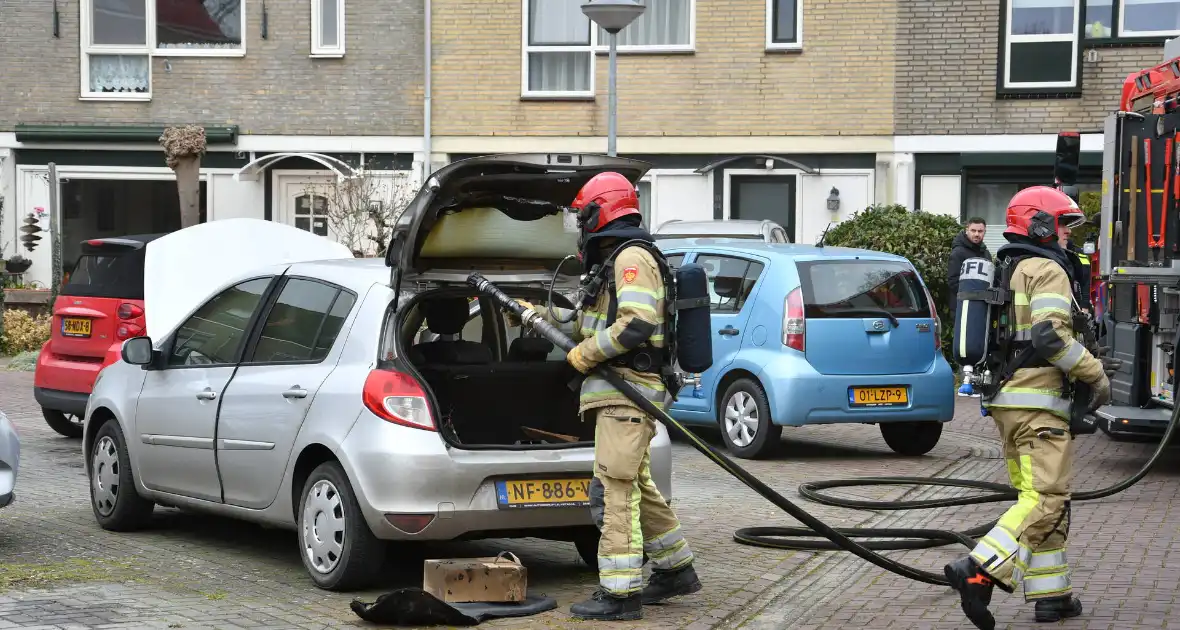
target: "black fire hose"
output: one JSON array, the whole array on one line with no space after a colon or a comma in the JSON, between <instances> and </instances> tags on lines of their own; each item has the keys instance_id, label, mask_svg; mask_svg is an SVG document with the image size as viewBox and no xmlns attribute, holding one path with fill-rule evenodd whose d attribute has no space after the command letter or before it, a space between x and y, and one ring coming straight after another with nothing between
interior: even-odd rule
<instances>
[{"instance_id":1,"label":"black fire hose","mask_svg":"<svg viewBox=\"0 0 1180 630\"><path fill-rule=\"evenodd\" d=\"M740 544L786 550L829 550L842 549L886 570L917 581L938 585L949 585L942 573L932 573L897 562L873 551L930 548L958 542L969 548L994 525L996 521L962 532L933 529L834 528L816 518L780 494L691 432L668 414L645 398L619 375L602 363L593 370L650 415L660 420L711 460L776 506L808 527L757 527L738 530L733 539ZM798 490L803 497L827 505L867 510L907 510L1014 501L1018 495L1016 490L1007 485L969 480L922 477L871 477L859 479L822 481L802 484ZM910 501L870 501L843 499L822 495L820 491L832 488L877 485L930 485L990 490L990 494L966 497ZM500 290L480 274L472 273L467 282L491 297L520 318L521 322L567 352L573 349L577 344L533 310L526 308ZM1108 488L1072 494L1072 501L1083 501L1107 497L1127 489L1142 479L1156 463L1176 428L1180 410L1177 405L1157 450L1136 474ZM906 538L911 540L892 542L877 541L859 544L853 538ZM814 538L821 536L828 540L793 542L775 539L790 538Z\"/></svg>"}]
</instances>

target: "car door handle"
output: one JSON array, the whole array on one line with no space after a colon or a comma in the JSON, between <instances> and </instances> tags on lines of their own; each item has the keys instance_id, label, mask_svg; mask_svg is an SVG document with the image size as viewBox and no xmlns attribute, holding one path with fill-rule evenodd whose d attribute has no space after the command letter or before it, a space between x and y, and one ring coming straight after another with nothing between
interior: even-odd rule
<instances>
[{"instance_id":1,"label":"car door handle","mask_svg":"<svg viewBox=\"0 0 1180 630\"><path fill-rule=\"evenodd\" d=\"M289 399L300 399L305 398L308 394L307 390L299 388L297 385L283 392L283 397Z\"/></svg>"},{"instance_id":2,"label":"car door handle","mask_svg":"<svg viewBox=\"0 0 1180 630\"><path fill-rule=\"evenodd\" d=\"M196 394L197 399L202 400L213 400L217 398L217 392L216 392L209 388L208 388Z\"/></svg>"},{"instance_id":3,"label":"car door handle","mask_svg":"<svg viewBox=\"0 0 1180 630\"><path fill-rule=\"evenodd\" d=\"M731 336L739 334L739 329L734 328L731 326L726 326L728 327L718 330L719 334Z\"/></svg>"}]
</instances>

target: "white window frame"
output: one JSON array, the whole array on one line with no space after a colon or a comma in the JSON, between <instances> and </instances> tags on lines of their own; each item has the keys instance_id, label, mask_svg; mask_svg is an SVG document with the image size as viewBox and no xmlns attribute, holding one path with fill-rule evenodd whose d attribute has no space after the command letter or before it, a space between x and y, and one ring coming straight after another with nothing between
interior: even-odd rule
<instances>
[{"instance_id":1,"label":"white window frame","mask_svg":"<svg viewBox=\"0 0 1180 630\"><path fill-rule=\"evenodd\" d=\"M1139 31L1131 33L1126 33L1124 29L1125 22L1124 17L1126 2L1125 0L1111 0L1117 4L1118 20L1118 32L1114 35L1119 38L1133 39L1142 38L1169 37L1180 35L1180 29L1152 31Z\"/></svg>"},{"instance_id":2,"label":"white window frame","mask_svg":"<svg viewBox=\"0 0 1180 630\"><path fill-rule=\"evenodd\" d=\"M142 102L151 100L153 93L152 49L154 44L155 0L145 0L145 39L143 45L100 45L92 43L94 0L81 0L81 10L79 39L80 49L80 100L111 101L131 101ZM139 56L146 58L148 63L147 93L132 93L122 92L110 93L90 91L90 55L116 55Z\"/></svg>"},{"instance_id":3,"label":"white window frame","mask_svg":"<svg viewBox=\"0 0 1180 630\"><path fill-rule=\"evenodd\" d=\"M325 46L322 42L323 33L321 21L323 0L311 0L311 53L310 58L340 58L345 56L346 46L345 0L337 0L337 46Z\"/></svg>"},{"instance_id":4,"label":"white window frame","mask_svg":"<svg viewBox=\"0 0 1180 630\"><path fill-rule=\"evenodd\" d=\"M1004 35L1004 64L1002 88L1013 90L1060 89L1076 89L1078 85L1079 65L1076 61L1071 65L1070 81L1042 82L1028 82L1016 83L1011 81L1012 44L1051 42L1072 42L1071 59L1077 59L1080 42L1081 16L1083 0L1072 0L1074 20L1073 33L1062 34L1012 35L1012 22L1013 0L1005 0L1005 19L1006 29Z\"/></svg>"},{"instance_id":5,"label":"white window frame","mask_svg":"<svg viewBox=\"0 0 1180 630\"><path fill-rule=\"evenodd\" d=\"M653 45L617 45L617 54L651 54L674 53L694 53L696 41L697 9L697 0L689 0L689 39L687 44ZM592 23L591 46L596 55L609 54L609 40L600 40L599 36L601 28Z\"/></svg>"},{"instance_id":6,"label":"white window frame","mask_svg":"<svg viewBox=\"0 0 1180 630\"><path fill-rule=\"evenodd\" d=\"M80 100L117 101L150 101L153 96L153 58L158 57L198 57L231 58L244 57L246 52L247 0L240 0L242 44L238 49L204 49L158 48L157 43L156 0L145 0L145 44L136 46L116 46L91 44L93 21L94 0L80 0L80 31L79 35L80 53ZM145 56L148 61L148 92L140 94L132 93L97 93L89 91L89 55L114 55Z\"/></svg>"},{"instance_id":7,"label":"white window frame","mask_svg":"<svg viewBox=\"0 0 1180 630\"><path fill-rule=\"evenodd\" d=\"M774 42L774 8L776 0L766 0L765 19L765 48L769 51L778 51L801 50L803 46L803 8L804 0L795 0L796 6L796 42Z\"/></svg>"},{"instance_id":8,"label":"white window frame","mask_svg":"<svg viewBox=\"0 0 1180 630\"><path fill-rule=\"evenodd\" d=\"M562 46L529 46L530 16L530 0L521 0L522 8L521 52L521 98L528 99L570 100L594 99L596 91L596 58L595 49L597 29L591 20L590 25L590 42L586 45ZM562 91L534 91L529 89L529 54L534 52L586 52L590 55L589 70L590 75L589 88L585 91L568 90Z\"/></svg>"}]
</instances>

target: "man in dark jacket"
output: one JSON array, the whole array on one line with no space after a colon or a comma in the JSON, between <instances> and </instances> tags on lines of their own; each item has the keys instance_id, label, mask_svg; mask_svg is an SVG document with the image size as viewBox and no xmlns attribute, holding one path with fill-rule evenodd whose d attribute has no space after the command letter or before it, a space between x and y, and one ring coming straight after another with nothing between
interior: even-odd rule
<instances>
[{"instance_id":1,"label":"man in dark jacket","mask_svg":"<svg viewBox=\"0 0 1180 630\"><path fill-rule=\"evenodd\" d=\"M953 242L948 265L947 276L951 312L955 312L959 278L962 266L966 259L979 257L992 261L992 255L983 242L986 230L986 224L983 218L973 217L968 220L964 231L956 236Z\"/></svg>"}]
</instances>

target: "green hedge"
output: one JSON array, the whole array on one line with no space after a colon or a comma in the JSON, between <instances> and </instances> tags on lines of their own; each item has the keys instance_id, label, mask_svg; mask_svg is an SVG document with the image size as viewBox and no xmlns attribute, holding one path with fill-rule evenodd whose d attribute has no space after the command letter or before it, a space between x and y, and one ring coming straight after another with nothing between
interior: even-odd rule
<instances>
[{"instance_id":1,"label":"green hedge","mask_svg":"<svg viewBox=\"0 0 1180 630\"><path fill-rule=\"evenodd\" d=\"M948 298L949 288L946 279L947 266L954 238L963 229L960 223L952 217L922 212L910 212L902 205L875 205L858 212L829 230L824 243L831 246L859 248L885 252L905 257L915 266L932 295L942 325L943 353L951 361L952 318Z\"/></svg>"}]
</instances>

